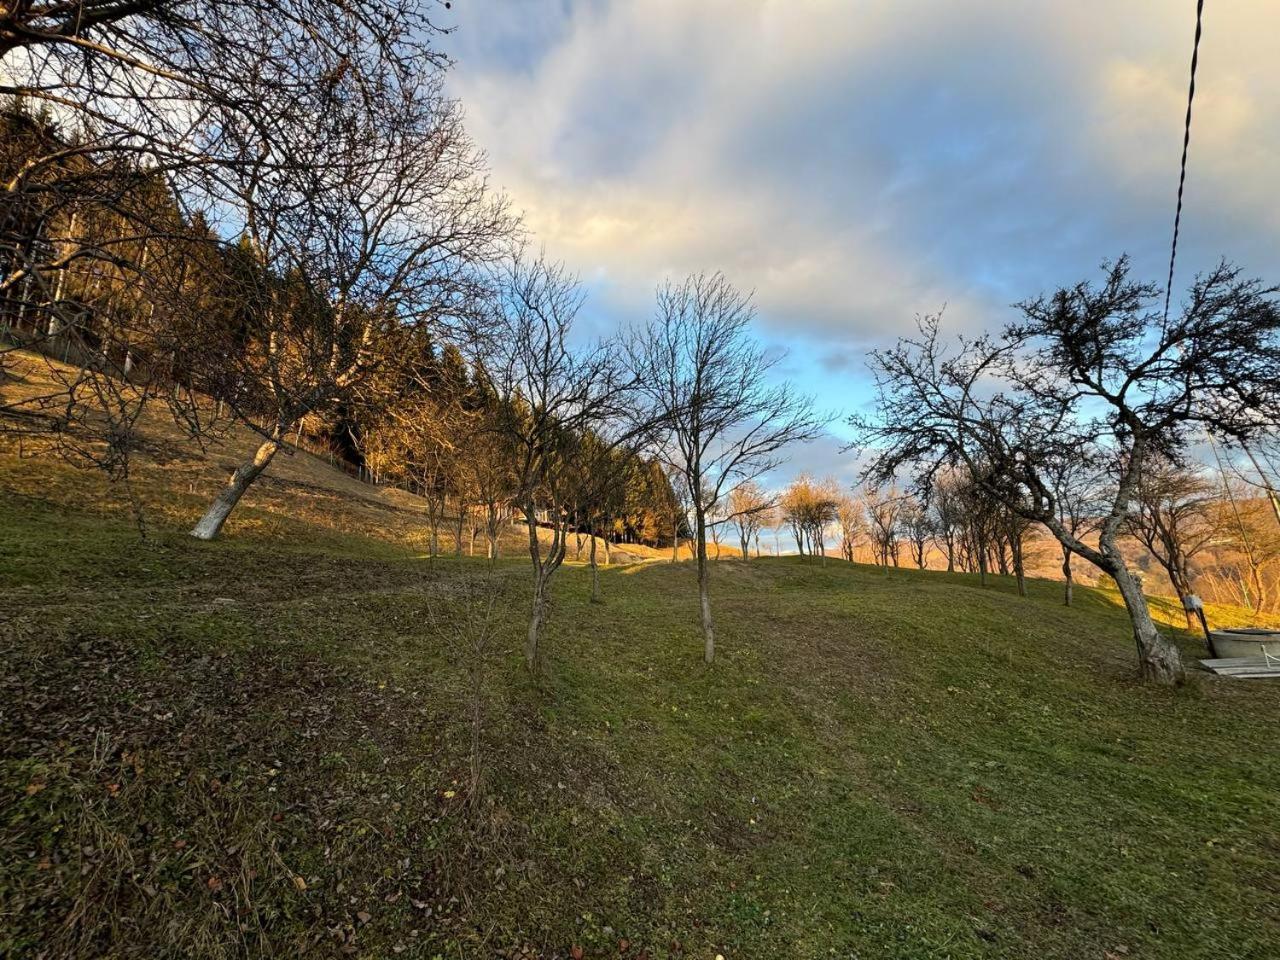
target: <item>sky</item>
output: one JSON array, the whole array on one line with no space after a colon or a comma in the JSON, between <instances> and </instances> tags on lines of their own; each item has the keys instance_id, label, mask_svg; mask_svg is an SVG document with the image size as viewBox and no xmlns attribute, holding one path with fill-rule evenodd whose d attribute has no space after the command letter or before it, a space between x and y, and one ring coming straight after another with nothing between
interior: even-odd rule
<instances>
[{"instance_id":1,"label":"sky","mask_svg":"<svg viewBox=\"0 0 1280 960\"><path fill-rule=\"evenodd\" d=\"M492 184L508 194L540 244L580 274L589 295L581 323L599 333L649 317L659 281L715 269L755 296L759 340L790 352L781 370L834 414L863 410L872 398L866 352L913 330L916 315L945 309L945 328L956 333L996 328L1014 316L1013 302L1095 275L1101 261L1128 252L1140 277L1163 284L1167 271L1195 11L1195 0L830 0L628 0L454 0L441 22L455 28L439 44L455 61L448 88L463 104L471 134L488 156ZM1223 256L1272 281L1280 280L1280 55L1280 4L1272 0L1207 3L1175 292ZM794 453L775 483L800 470L854 480L855 458L840 451L847 433L837 418L830 438Z\"/></svg>"}]
</instances>

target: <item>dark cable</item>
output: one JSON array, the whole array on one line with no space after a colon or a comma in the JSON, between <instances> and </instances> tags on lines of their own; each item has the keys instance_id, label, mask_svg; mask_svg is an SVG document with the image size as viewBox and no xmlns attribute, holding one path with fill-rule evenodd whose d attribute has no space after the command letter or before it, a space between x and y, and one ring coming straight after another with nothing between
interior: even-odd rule
<instances>
[{"instance_id":1,"label":"dark cable","mask_svg":"<svg viewBox=\"0 0 1280 960\"><path fill-rule=\"evenodd\" d=\"M1184 130L1184 136L1177 193L1177 199L1164 311L1164 322L1167 324L1174 273L1186 175L1192 116L1192 108L1195 92L1195 79L1198 60L1198 53L1202 32L1202 20L1204 0L1197 0L1196 24L1190 70L1190 79Z\"/></svg>"}]
</instances>

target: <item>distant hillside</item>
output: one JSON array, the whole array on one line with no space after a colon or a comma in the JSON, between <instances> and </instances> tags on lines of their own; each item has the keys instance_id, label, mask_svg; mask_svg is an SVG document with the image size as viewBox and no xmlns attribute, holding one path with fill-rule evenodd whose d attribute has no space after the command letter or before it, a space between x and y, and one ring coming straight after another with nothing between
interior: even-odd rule
<instances>
[{"instance_id":1,"label":"distant hillside","mask_svg":"<svg viewBox=\"0 0 1280 960\"><path fill-rule=\"evenodd\" d=\"M320 455L290 445L278 455L228 521L226 536L340 541L368 539L420 554L429 544L424 500L404 490L363 482ZM134 457L133 486L142 503L146 523L185 529L194 524L236 465L251 455L260 440L243 424L231 424L202 447L174 423L161 404L154 404L145 414L140 428L141 448ZM88 465L73 465L58 453L56 442L44 431L38 417L0 418L0 480L6 490L24 493L60 505L87 506L108 515L129 516L128 491ZM72 369L33 354L9 354L8 378L0 379L0 403L8 404L54 393L60 388L51 371ZM504 524L499 549L506 555L527 556L528 542L523 525ZM610 558L616 563L670 556L670 550L656 550L640 545L613 546ZM454 552L456 512L452 511L439 535L441 552ZM462 552L471 553L472 545L467 531ZM484 551L483 536L474 543L478 554ZM569 555L573 560L577 551L571 541ZM584 537L583 558L589 545Z\"/></svg>"}]
</instances>

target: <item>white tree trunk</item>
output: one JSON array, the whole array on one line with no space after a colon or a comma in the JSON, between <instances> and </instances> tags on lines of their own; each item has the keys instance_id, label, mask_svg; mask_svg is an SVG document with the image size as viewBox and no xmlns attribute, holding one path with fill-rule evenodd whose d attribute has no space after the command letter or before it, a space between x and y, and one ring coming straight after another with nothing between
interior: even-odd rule
<instances>
[{"instance_id":1,"label":"white tree trunk","mask_svg":"<svg viewBox=\"0 0 1280 960\"><path fill-rule=\"evenodd\" d=\"M280 447L281 442L279 438L281 432L278 427L271 437L260 445L252 458L238 466L229 479L227 484L214 500L204 515L190 532L191 536L201 540L209 541L216 538L231 513L251 484L267 467Z\"/></svg>"}]
</instances>

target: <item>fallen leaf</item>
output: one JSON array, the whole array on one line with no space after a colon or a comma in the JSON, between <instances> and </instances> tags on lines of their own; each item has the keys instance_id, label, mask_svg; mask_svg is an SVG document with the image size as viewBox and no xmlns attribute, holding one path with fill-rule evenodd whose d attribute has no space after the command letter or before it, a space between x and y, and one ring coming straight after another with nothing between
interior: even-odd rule
<instances>
[{"instance_id":1,"label":"fallen leaf","mask_svg":"<svg viewBox=\"0 0 1280 960\"><path fill-rule=\"evenodd\" d=\"M358 920L363 924L369 923L372 919L371 914L365 911L359 911L356 915Z\"/></svg>"},{"instance_id":2,"label":"fallen leaf","mask_svg":"<svg viewBox=\"0 0 1280 960\"><path fill-rule=\"evenodd\" d=\"M27 785L26 790L27 796L32 796L40 792L45 789L46 785L44 782L34 781Z\"/></svg>"},{"instance_id":3,"label":"fallen leaf","mask_svg":"<svg viewBox=\"0 0 1280 960\"><path fill-rule=\"evenodd\" d=\"M583 960L584 952L583 948L579 945L573 945L571 948L571 956L572 960Z\"/></svg>"},{"instance_id":4,"label":"fallen leaf","mask_svg":"<svg viewBox=\"0 0 1280 960\"><path fill-rule=\"evenodd\" d=\"M217 892L221 890L223 886L223 881L218 876L214 875L207 878L206 885L209 890L213 892Z\"/></svg>"},{"instance_id":5,"label":"fallen leaf","mask_svg":"<svg viewBox=\"0 0 1280 960\"><path fill-rule=\"evenodd\" d=\"M300 875L292 875L292 881L295 887L300 891L306 891L307 887L305 879Z\"/></svg>"}]
</instances>

